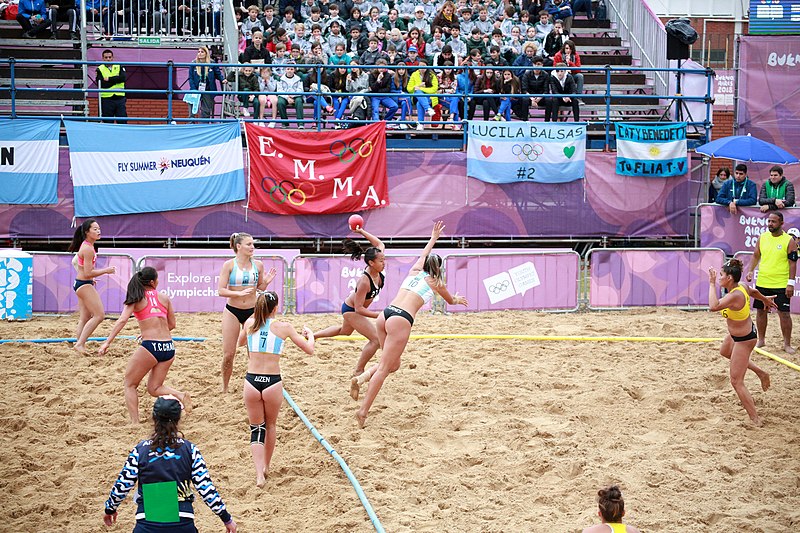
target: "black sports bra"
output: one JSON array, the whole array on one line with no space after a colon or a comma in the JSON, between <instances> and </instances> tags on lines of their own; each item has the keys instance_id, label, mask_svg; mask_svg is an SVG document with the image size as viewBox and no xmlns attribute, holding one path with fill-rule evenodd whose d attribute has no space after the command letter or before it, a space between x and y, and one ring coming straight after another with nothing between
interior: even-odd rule
<instances>
[{"instance_id":1,"label":"black sports bra","mask_svg":"<svg viewBox=\"0 0 800 533\"><path fill-rule=\"evenodd\" d=\"M371 300L375 298L380 292L384 285L385 277L383 273L379 273L380 279L380 286L376 287L372 278L366 271L363 275L367 276L370 283L370 291L365 295L365 300Z\"/></svg>"}]
</instances>

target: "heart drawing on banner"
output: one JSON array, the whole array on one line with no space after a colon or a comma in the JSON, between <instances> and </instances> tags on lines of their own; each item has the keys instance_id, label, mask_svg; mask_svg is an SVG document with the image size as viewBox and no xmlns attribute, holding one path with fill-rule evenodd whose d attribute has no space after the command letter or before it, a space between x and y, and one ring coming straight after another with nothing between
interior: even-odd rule
<instances>
[{"instance_id":1,"label":"heart drawing on banner","mask_svg":"<svg viewBox=\"0 0 800 533\"><path fill-rule=\"evenodd\" d=\"M571 158L575 153L576 148L573 146L570 146L563 148L563 152L567 158Z\"/></svg>"},{"instance_id":2,"label":"heart drawing on banner","mask_svg":"<svg viewBox=\"0 0 800 533\"><path fill-rule=\"evenodd\" d=\"M493 153L493 147L491 146L481 145L480 149L484 157L487 158Z\"/></svg>"}]
</instances>

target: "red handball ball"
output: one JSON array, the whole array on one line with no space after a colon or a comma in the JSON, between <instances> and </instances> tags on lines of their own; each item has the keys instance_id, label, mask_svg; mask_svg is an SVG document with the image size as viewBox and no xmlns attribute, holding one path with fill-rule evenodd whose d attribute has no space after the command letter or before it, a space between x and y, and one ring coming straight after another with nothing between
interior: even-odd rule
<instances>
[{"instance_id":1,"label":"red handball ball","mask_svg":"<svg viewBox=\"0 0 800 533\"><path fill-rule=\"evenodd\" d=\"M359 214L354 214L349 217L348 222L350 229L354 231L358 229L363 228L364 224L363 218Z\"/></svg>"}]
</instances>

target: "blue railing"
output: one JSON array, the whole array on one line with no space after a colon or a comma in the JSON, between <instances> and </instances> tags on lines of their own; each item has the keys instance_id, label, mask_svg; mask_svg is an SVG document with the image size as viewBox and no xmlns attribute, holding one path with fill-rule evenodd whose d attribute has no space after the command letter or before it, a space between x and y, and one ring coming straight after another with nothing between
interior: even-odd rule
<instances>
[{"instance_id":1,"label":"blue railing","mask_svg":"<svg viewBox=\"0 0 800 533\"><path fill-rule=\"evenodd\" d=\"M578 70L584 73L604 73L605 87L602 92L558 95L587 100L587 113L598 114L595 120L581 120L589 125L603 126L605 134L605 149L609 149L612 140L614 119L612 113L619 104L611 104L612 98L625 102L658 99L662 104L649 107L649 115L654 116L664 113L658 120L673 120L666 116L666 108L675 105L680 114L684 102L699 102L704 104L705 112L701 120L690 116L689 126L703 131L706 139L710 137L713 69L656 69L639 67L606 65L600 66L566 67L570 71ZM165 63L135 62L114 62L124 67L164 68L167 72L167 86L162 89L135 89L113 90L128 95L167 95L167 116L127 117L130 122L194 123L233 120L261 121L256 117L245 119L233 116L226 118L183 118L174 116L174 100L181 95L192 94L223 95L223 99L237 95L254 93L227 90L221 85L222 90L201 92L180 87L176 89L174 81L181 69L195 68L197 63L178 63L170 61ZM103 63L96 61L67 61L21 60L0 58L0 65L8 65L10 73L10 86L0 88L0 92L8 91L10 95L10 114L0 107L0 116L50 118L62 118L66 120L104 120L104 117L49 115L18 111L17 101L25 99L25 93L79 93L84 101L109 89L35 86L27 85L23 87L16 83L16 67L28 65L44 65L97 67ZM616 87L612 80L614 73L653 73L672 75L700 74L706 77L706 91L704 95L687 96L680 94L616 94L612 91L627 90L643 91L651 86L623 84L624 88ZM319 130L334 123L347 124L362 124L371 120L369 116L366 121L347 118L334 121L323 119L323 97L360 96L371 97L414 98L414 93L331 93L321 91L324 70L332 73L339 65L299 64L295 68L306 69L316 82L316 90L294 93L305 98L314 96L313 117L306 119L276 119L280 123L302 122ZM415 66L408 69L454 69L458 72L464 70L509 70L521 74L534 67L494 66L473 67L469 66L451 67ZM425 95L431 97L458 97L459 110L466 110L468 101L475 97L486 97L485 93L464 92L457 93L437 93ZM367 71L381 67L393 72L399 66L358 65L359 69ZM408 120L394 122L408 124L443 125L443 122ZM521 98L522 94L491 93L493 98ZM243 68L243 64L236 63L230 64L214 63L213 66L225 68ZM524 93L525 98L554 96L550 94ZM269 66L275 69L285 68L286 64L270 65L255 64L255 68ZM257 92L258 95L287 96L279 92ZM631 114L627 117L632 121L641 120L644 116ZM542 67L538 69L547 72L560 69L558 67ZM621 118L632 111L623 107ZM598 105L589 105L596 100Z\"/></svg>"}]
</instances>

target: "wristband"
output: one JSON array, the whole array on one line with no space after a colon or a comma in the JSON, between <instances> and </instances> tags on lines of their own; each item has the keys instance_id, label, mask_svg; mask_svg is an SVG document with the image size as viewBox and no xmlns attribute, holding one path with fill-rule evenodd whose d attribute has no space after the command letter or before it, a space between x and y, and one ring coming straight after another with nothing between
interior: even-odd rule
<instances>
[{"instance_id":1,"label":"wristband","mask_svg":"<svg viewBox=\"0 0 800 533\"><path fill-rule=\"evenodd\" d=\"M795 286L795 281L794 279L790 279L789 281L788 279L787 285L793 287Z\"/></svg>"}]
</instances>

